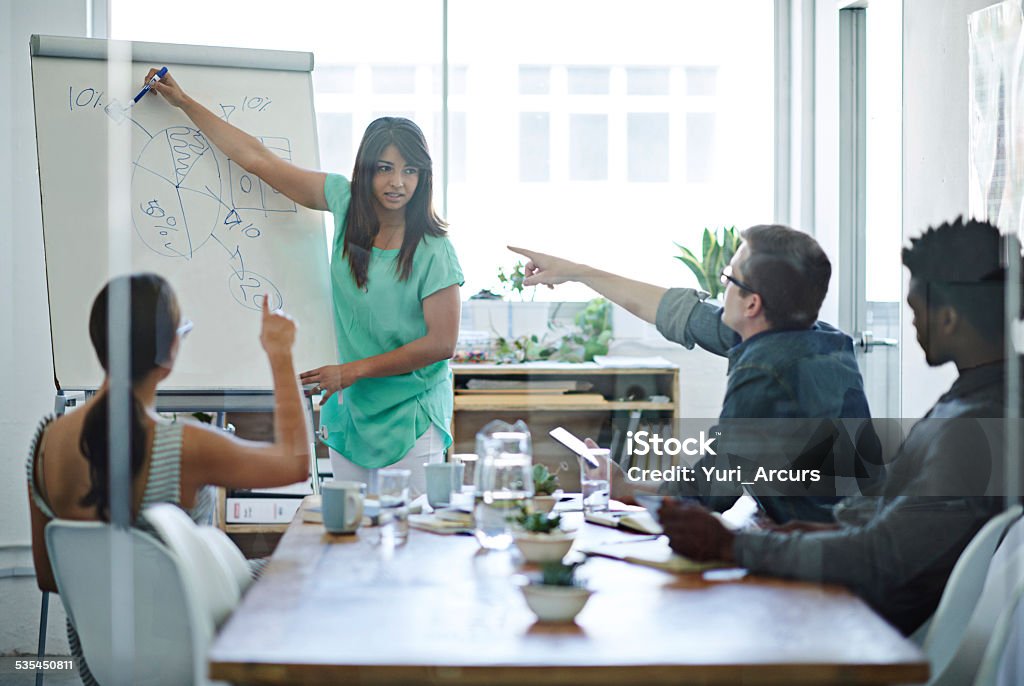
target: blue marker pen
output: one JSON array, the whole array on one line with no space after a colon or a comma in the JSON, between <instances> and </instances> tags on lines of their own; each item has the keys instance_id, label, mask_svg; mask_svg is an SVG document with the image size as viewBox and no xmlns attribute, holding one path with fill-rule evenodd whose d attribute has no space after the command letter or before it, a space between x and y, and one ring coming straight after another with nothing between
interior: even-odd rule
<instances>
[{"instance_id":1,"label":"blue marker pen","mask_svg":"<svg viewBox=\"0 0 1024 686\"><path fill-rule=\"evenodd\" d=\"M133 99L133 105L149 92L152 86L163 77L167 74L168 69L165 65L157 72Z\"/></svg>"}]
</instances>

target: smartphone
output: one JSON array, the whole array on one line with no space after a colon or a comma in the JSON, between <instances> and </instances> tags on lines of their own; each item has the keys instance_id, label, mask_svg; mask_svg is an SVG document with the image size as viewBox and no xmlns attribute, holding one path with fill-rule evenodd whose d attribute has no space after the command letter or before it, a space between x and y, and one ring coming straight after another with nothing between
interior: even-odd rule
<instances>
[{"instance_id":1,"label":"smartphone","mask_svg":"<svg viewBox=\"0 0 1024 686\"><path fill-rule=\"evenodd\" d=\"M599 467L599 463L591 454L590 449L585 442L562 427L556 427L549 432L550 436L562 444L583 459L593 468Z\"/></svg>"}]
</instances>

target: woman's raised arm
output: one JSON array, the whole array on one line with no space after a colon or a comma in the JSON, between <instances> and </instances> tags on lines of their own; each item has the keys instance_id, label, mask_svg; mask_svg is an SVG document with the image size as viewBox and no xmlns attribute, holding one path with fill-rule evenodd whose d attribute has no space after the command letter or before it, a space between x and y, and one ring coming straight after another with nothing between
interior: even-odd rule
<instances>
[{"instance_id":1,"label":"woman's raised arm","mask_svg":"<svg viewBox=\"0 0 1024 686\"><path fill-rule=\"evenodd\" d=\"M310 428L303 407L303 398L292 358L292 348L295 339L296 325L288 316L278 312L270 312L264 299L261 341L270 362L273 377L275 404L274 419L274 441L262 442L239 439L220 430L202 425L188 426L183 438L182 455L182 489L197 489L203 485L209 484L233 488L251 488L280 486L301 481L309 475L311 440Z\"/></svg>"},{"instance_id":2,"label":"woman's raised arm","mask_svg":"<svg viewBox=\"0 0 1024 686\"><path fill-rule=\"evenodd\" d=\"M151 87L172 105L181 109L213 144L245 170L257 176L278 191L297 203L315 210L328 210L324 190L326 173L302 168L283 159L265 147L259 140L220 118L204 106L187 95L169 72ZM148 82L158 71L152 68L144 80Z\"/></svg>"}]
</instances>

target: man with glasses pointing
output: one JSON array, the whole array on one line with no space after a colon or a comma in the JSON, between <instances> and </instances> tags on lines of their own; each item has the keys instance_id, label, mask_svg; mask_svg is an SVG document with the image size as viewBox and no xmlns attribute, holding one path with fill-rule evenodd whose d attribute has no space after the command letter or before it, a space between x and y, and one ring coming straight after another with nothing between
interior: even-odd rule
<instances>
[{"instance_id":1,"label":"man with glasses pointing","mask_svg":"<svg viewBox=\"0 0 1024 686\"><path fill-rule=\"evenodd\" d=\"M831 522L831 506L845 496L874 489L882 475L880 449L873 429L866 422L870 414L851 338L831 325L816 320L831 277L831 262L813 237L782 225L758 225L741 232L744 241L720 277L726 287L722 306L705 301L708 294L690 288L663 288L541 253L509 247L527 258L525 285L554 285L569 281L581 282L640 318L655 324L663 336L690 349L695 345L729 359L727 386L718 424L724 430L722 450L697 462L693 482L663 482L660 492L696 497L713 510L725 511L744 491L740 482L707 480L700 466L715 466L714 475L740 464L746 470L760 463L773 468L820 467L822 482L748 487L770 519L781 524L792 519ZM613 497L630 499L634 492L647 490L651 485L633 483L620 474L613 481ZM841 422L819 420L853 420L852 429Z\"/></svg>"}]
</instances>

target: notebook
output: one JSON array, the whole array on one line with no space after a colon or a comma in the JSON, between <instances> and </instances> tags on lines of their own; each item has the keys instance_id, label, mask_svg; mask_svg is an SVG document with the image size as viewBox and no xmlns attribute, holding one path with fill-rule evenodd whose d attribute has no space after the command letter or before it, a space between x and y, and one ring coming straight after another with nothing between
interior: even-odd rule
<instances>
[{"instance_id":1,"label":"notebook","mask_svg":"<svg viewBox=\"0 0 1024 686\"><path fill-rule=\"evenodd\" d=\"M409 514L409 525L414 528L440 534L470 534L474 532L473 517L458 519L440 517L436 514Z\"/></svg>"},{"instance_id":2,"label":"notebook","mask_svg":"<svg viewBox=\"0 0 1024 686\"><path fill-rule=\"evenodd\" d=\"M720 562L697 562L674 553L670 547L666 537L661 537L655 540L642 540L644 541L599 544L591 547L584 546L579 550L584 554L611 558L675 573L689 573L736 566Z\"/></svg>"},{"instance_id":3,"label":"notebook","mask_svg":"<svg viewBox=\"0 0 1024 686\"><path fill-rule=\"evenodd\" d=\"M647 534L662 534L662 528L646 510L639 509L632 511L610 511L586 513L585 520L591 523L609 527L629 530Z\"/></svg>"}]
</instances>

